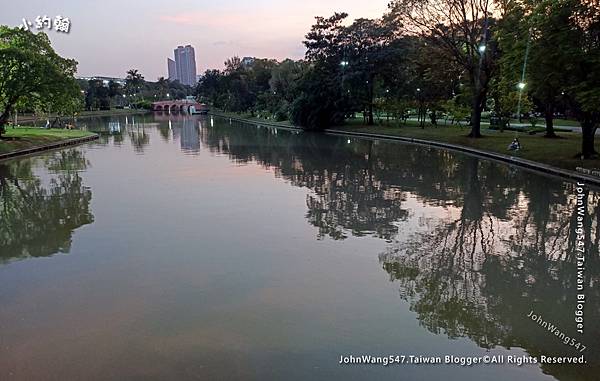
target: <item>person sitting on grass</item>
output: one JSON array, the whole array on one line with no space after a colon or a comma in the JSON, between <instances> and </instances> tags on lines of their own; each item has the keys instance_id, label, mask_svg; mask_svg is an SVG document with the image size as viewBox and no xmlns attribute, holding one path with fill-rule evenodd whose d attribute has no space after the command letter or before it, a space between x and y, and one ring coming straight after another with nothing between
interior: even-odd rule
<instances>
[{"instance_id":1,"label":"person sitting on grass","mask_svg":"<svg viewBox=\"0 0 600 381\"><path fill-rule=\"evenodd\" d=\"M517 151L521 149L520 143L517 137L515 137L515 138L508 147L508 150L515 151Z\"/></svg>"}]
</instances>

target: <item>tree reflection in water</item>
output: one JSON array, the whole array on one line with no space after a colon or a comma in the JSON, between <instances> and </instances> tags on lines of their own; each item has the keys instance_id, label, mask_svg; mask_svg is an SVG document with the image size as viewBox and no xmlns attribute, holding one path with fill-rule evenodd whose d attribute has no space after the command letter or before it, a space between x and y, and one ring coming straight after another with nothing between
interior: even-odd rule
<instances>
[{"instance_id":1,"label":"tree reflection in water","mask_svg":"<svg viewBox=\"0 0 600 381\"><path fill-rule=\"evenodd\" d=\"M19 160L0 164L0 237L0 261L4 262L31 257L39 257L52 255L58 252L68 253L70 249L72 232L79 227L93 222L93 216L90 209L91 191L84 186L78 172L85 169L88 165L82 151L76 148L56 152L47 156ZM43 181L32 172L37 164L44 165L52 175L49 180Z\"/></svg>"},{"instance_id":2,"label":"tree reflection in water","mask_svg":"<svg viewBox=\"0 0 600 381\"><path fill-rule=\"evenodd\" d=\"M378 256L383 268L400 289L400 296L416 314L422 326L432 332L453 338L468 337L483 348L520 346L533 355L570 355L578 353L526 317L531 310L586 344L587 366L543 366L544 371L562 380L596 380L599 373L600 293L599 255L600 225L599 192L586 190L586 285L585 336L575 334L576 265L575 260L576 197L574 184L564 183L499 164L441 150L363 140L350 141L330 136L291 133L263 127L257 128L219 121L213 127L201 129L201 140L211 151L228 154L236 163L257 162L294 185L309 188L307 220L319 230L318 236L343 239L349 236L373 235L390 241L389 249ZM409 197L440 213L420 220L414 209L406 206Z\"/></svg>"},{"instance_id":3,"label":"tree reflection in water","mask_svg":"<svg viewBox=\"0 0 600 381\"><path fill-rule=\"evenodd\" d=\"M578 353L526 317L532 310L587 345L585 366L543 365L543 370L561 380L596 380L600 371L600 345L597 339L600 332L600 255L600 192L588 187L585 194L586 279L585 336L575 334L576 270L575 254L577 217L575 186L484 160L428 148L338 137L245 126L223 120L216 120L198 129L203 146L212 152L225 154L238 164L257 162L294 186L308 188L306 220L317 229L318 238L344 239L350 236L375 236L389 241L388 250L378 256L382 267L425 330L452 338L468 338L483 348L504 347L522 347L532 355L569 355ZM47 184L34 176L32 168L38 159L21 160L0 165L0 260L4 261L31 256L42 256L69 251L72 231L94 220L89 205L91 196L77 172L88 165L80 150L73 149L46 157L44 164L53 175ZM125 134L140 153L148 143L149 133L137 128ZM162 133L166 142L175 137L163 126Z\"/></svg>"},{"instance_id":4,"label":"tree reflection in water","mask_svg":"<svg viewBox=\"0 0 600 381\"><path fill-rule=\"evenodd\" d=\"M576 279L575 240L576 218L575 192L573 184L562 184L523 174L516 184L502 187L502 193L512 200L503 211L497 208L493 190L488 187L487 177L491 175L497 180L510 175L509 169L486 173L485 166L470 164L465 172L464 201L455 211L459 218L439 219L426 231L413 233L408 240L394 242L386 253L380 255L380 261L391 280L399 284L401 298L409 302L411 311L416 312L421 325L435 333L444 333L451 338L468 337L484 348L517 346L525 348L530 354L562 356L580 354L525 317L532 311L557 326L566 333L587 345L586 358L590 364L584 368L564 366L542 366L546 371L561 379L596 379L599 368L598 321L600 314L598 282L600 278L598 260L599 219L598 192L588 192L585 222L586 240L586 336L575 333ZM477 159L468 158L464 161L474 163Z\"/></svg>"}]
</instances>

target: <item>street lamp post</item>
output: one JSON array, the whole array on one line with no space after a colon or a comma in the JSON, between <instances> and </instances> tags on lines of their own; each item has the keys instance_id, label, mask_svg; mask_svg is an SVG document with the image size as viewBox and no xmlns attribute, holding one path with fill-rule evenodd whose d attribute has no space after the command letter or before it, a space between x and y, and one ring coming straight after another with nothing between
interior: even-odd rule
<instances>
[{"instance_id":1,"label":"street lamp post","mask_svg":"<svg viewBox=\"0 0 600 381\"><path fill-rule=\"evenodd\" d=\"M417 88L416 90L417 94L418 112L418 121L422 129L423 127L424 129L425 118L423 108L423 106L420 94L421 94L421 88Z\"/></svg>"},{"instance_id":2,"label":"street lamp post","mask_svg":"<svg viewBox=\"0 0 600 381\"><path fill-rule=\"evenodd\" d=\"M517 86L519 90L518 109L517 113L519 122L520 124L522 120L521 113L521 107L523 90L525 89L526 85L524 82L519 82Z\"/></svg>"},{"instance_id":3,"label":"street lamp post","mask_svg":"<svg viewBox=\"0 0 600 381\"><path fill-rule=\"evenodd\" d=\"M340 63L342 70L341 85L342 93L345 86L345 80L346 68L349 64L348 60L344 57ZM342 95L343 97L343 92Z\"/></svg>"},{"instance_id":4,"label":"street lamp post","mask_svg":"<svg viewBox=\"0 0 600 381\"><path fill-rule=\"evenodd\" d=\"M527 63L530 49L532 29L529 29L528 41L527 42L524 60L521 79L517 86L519 90L518 110L517 112L519 123L521 123L522 119L521 113L522 93L526 86L525 80L526 70Z\"/></svg>"}]
</instances>

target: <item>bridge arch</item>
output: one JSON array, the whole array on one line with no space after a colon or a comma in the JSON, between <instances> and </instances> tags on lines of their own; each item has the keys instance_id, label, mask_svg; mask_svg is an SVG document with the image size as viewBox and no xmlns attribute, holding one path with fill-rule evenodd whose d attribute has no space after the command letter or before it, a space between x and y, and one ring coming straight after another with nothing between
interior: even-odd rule
<instances>
[{"instance_id":1,"label":"bridge arch","mask_svg":"<svg viewBox=\"0 0 600 381\"><path fill-rule=\"evenodd\" d=\"M206 105L200 104L194 100L186 99L184 100L158 101L152 103L152 110L159 112L161 111L166 112L172 112L189 113L193 110L197 111L202 109L203 107L206 108Z\"/></svg>"}]
</instances>

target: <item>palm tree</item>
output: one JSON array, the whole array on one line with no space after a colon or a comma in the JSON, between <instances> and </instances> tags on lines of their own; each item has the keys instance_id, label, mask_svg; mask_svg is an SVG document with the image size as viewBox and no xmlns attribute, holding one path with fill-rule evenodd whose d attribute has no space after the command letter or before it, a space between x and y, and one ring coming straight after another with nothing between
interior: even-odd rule
<instances>
[{"instance_id":1,"label":"palm tree","mask_svg":"<svg viewBox=\"0 0 600 381\"><path fill-rule=\"evenodd\" d=\"M138 93L141 87L144 83L144 77L139 73L137 69L131 69L127 71L126 83L125 87L127 91L130 95L134 95Z\"/></svg>"},{"instance_id":2,"label":"palm tree","mask_svg":"<svg viewBox=\"0 0 600 381\"><path fill-rule=\"evenodd\" d=\"M159 77L157 81L157 87L159 94L160 99L164 99L169 91L169 80L164 78L165 77Z\"/></svg>"}]
</instances>

